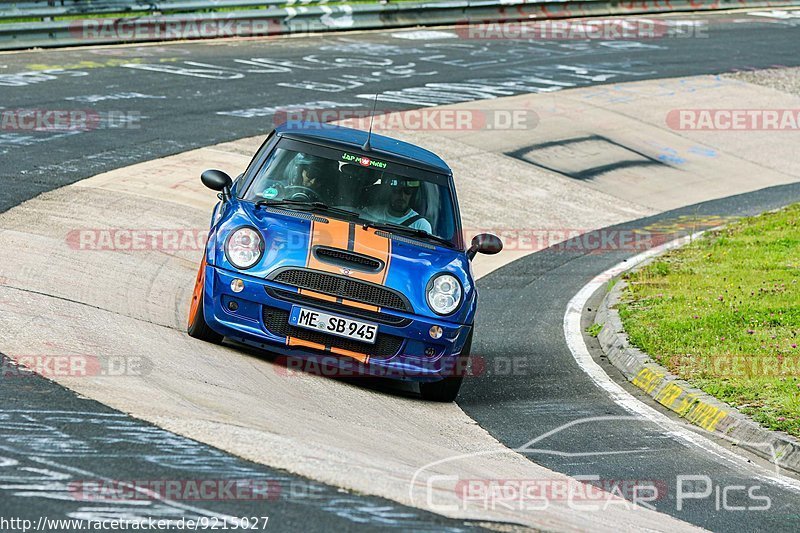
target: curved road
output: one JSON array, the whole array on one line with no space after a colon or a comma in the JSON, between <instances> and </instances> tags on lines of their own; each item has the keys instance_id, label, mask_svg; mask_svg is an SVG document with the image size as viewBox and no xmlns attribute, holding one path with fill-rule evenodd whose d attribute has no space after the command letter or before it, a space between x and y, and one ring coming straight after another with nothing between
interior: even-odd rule
<instances>
[{"instance_id":1,"label":"curved road","mask_svg":"<svg viewBox=\"0 0 800 533\"><path fill-rule=\"evenodd\" d=\"M651 421L638 418L615 403L605 391L597 387L575 361L564 337L563 320L568 303L592 278L639 253L634 251L581 251L579 246L558 245L518 260L479 280L481 295L481 320L476 327L474 353L514 361L518 371L509 372L507 366L487 365L484 376L466 381L458 402L465 412L507 446L516 450L537 437L553 432L524 455L537 463L572 476L596 476L602 480L651 482L661 489L661 497L650 503L658 510L715 531L797 531L800 526L800 490L789 490L779 484L767 482L740 465L723 462L713 450L691 446ZM683 216L719 221L718 217L749 216L800 200L800 182L694 205L595 232L598 237L613 231L635 231L654 225L668 225ZM707 475L713 485L711 497L685 501L681 510L676 499L678 476ZM759 487L753 494L771 498L769 510L744 510L748 507L761 507L763 502L749 499L742 491L731 491L727 508L716 500L716 490L734 486ZM686 490L704 492L706 485L693 486L684 481ZM656 405L650 398L629 388L643 402ZM609 363L603 364L609 375L620 375Z\"/></svg>"},{"instance_id":2,"label":"curved road","mask_svg":"<svg viewBox=\"0 0 800 533\"><path fill-rule=\"evenodd\" d=\"M367 108L376 91L384 111L605 83L800 64L800 41L792 21L778 22L737 13L693 17L708 22L707 35L642 42L560 42L468 41L445 29L434 39L416 40L375 33L254 41L202 43L0 54L0 105L10 108L83 109L103 115L103 129L59 134L4 129L0 134L1 169L0 212L43 192L113 168L269 130L277 106ZM483 427L512 449L574 420L627 414L594 386L575 364L563 339L562 320L567 301L592 277L627 257L624 252L590 255L547 249L503 268L479 282L483 299L475 351L490 358L523 357L527 371L505 376L489 365L486 375L467 384L458 403ZM597 475L602 480L655 480L669 486L669 495L653 503L660 510L713 530L798 529L798 494L771 485L764 488L774 504L770 512L734 512L717 510L713 500L692 502L679 512L674 499L676 473L709 475L716 485L755 483L748 474L720 464L705 450L690 448L640 419L584 423L558 432L545 440L548 449L528 456L536 462L571 475ZM71 435L74 442L137 442L129 434L161 431L122 416L116 436L91 421L120 415L38 378L30 378L0 390L6 423L2 451L20 471L62 461L91 479L123 476L119 465L125 462L131 474L163 475L163 459L135 462L140 450L110 456L105 465L97 455L49 451L55 440ZM465 525L378 499L357 497L363 504L348 505L334 489L314 483L313 505L273 505L270 514L286 524L313 522L320 530L335 527L461 528ZM792 185L701 205L626 225L634 228L682 214L747 215L800 199L800 187ZM288 480L285 484L302 480L237 460L183 438L188 456L215 456L226 473ZM247 505L222 503L213 512L237 516L252 510ZM64 504L45 488L39 491L51 503L28 513L37 516ZM182 475L203 475L210 468L202 461L186 461ZM46 433L33 449L24 437L33 427ZM25 506L4 498L3 515L12 514ZM166 504L164 516L178 511ZM598 455L617 450L620 455Z\"/></svg>"}]
</instances>

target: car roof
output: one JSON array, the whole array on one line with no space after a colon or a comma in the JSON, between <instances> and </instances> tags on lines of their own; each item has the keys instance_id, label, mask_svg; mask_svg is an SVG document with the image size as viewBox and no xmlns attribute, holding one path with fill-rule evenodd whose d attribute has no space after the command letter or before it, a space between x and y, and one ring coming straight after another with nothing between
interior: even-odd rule
<instances>
[{"instance_id":1,"label":"car roof","mask_svg":"<svg viewBox=\"0 0 800 533\"><path fill-rule=\"evenodd\" d=\"M371 149L368 153L372 156L401 164L452 176L452 171L440 157L433 153L415 145L381 135L372 133L370 140ZM359 151L364 153L363 146L367 139L368 134L364 131L328 124L307 123L303 127L285 124L276 128L276 132L283 137L319 144Z\"/></svg>"}]
</instances>

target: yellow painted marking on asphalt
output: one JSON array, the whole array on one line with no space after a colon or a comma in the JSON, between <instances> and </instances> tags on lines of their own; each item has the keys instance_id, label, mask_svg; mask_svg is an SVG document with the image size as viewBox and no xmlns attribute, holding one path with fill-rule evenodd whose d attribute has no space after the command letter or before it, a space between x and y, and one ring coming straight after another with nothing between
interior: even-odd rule
<instances>
[{"instance_id":1,"label":"yellow painted marking on asphalt","mask_svg":"<svg viewBox=\"0 0 800 533\"><path fill-rule=\"evenodd\" d=\"M671 408L676 401L684 391L683 389L674 383L670 383L666 386L658 393L655 399L661 404Z\"/></svg>"},{"instance_id":2,"label":"yellow painted marking on asphalt","mask_svg":"<svg viewBox=\"0 0 800 533\"><path fill-rule=\"evenodd\" d=\"M727 416L728 413L710 404L698 403L697 406L688 413L686 417L689 421L709 431L714 431L718 423Z\"/></svg>"},{"instance_id":3,"label":"yellow painted marking on asphalt","mask_svg":"<svg viewBox=\"0 0 800 533\"><path fill-rule=\"evenodd\" d=\"M657 387L660 381L664 378L664 374L658 373L648 368L643 368L632 383L642 389L649 394Z\"/></svg>"},{"instance_id":4,"label":"yellow painted marking on asphalt","mask_svg":"<svg viewBox=\"0 0 800 533\"><path fill-rule=\"evenodd\" d=\"M719 423L728 416L728 412L699 400L696 394L688 393L675 383L669 383L655 395L654 399L684 417L692 423L710 431L714 431ZM648 368L643 368L632 382L650 395L656 389L664 378L665 374L654 371Z\"/></svg>"},{"instance_id":5,"label":"yellow painted marking on asphalt","mask_svg":"<svg viewBox=\"0 0 800 533\"><path fill-rule=\"evenodd\" d=\"M697 395L690 393L685 396L681 401L680 405L675 409L679 415L683 416L691 409L693 405L698 402Z\"/></svg>"},{"instance_id":6,"label":"yellow painted marking on asphalt","mask_svg":"<svg viewBox=\"0 0 800 533\"><path fill-rule=\"evenodd\" d=\"M654 233L662 233L667 234L690 230L702 229L703 227L720 226L736 220L739 217L731 216L723 216L713 215L697 217L690 215L682 215L677 217L658 222L632 231L635 233L649 234Z\"/></svg>"},{"instance_id":7,"label":"yellow painted marking on asphalt","mask_svg":"<svg viewBox=\"0 0 800 533\"><path fill-rule=\"evenodd\" d=\"M27 69L33 71L62 70L82 70L115 67L119 67L125 64L141 64L147 62L152 63L154 58L113 58L103 61L90 61L86 60L73 63L63 64L30 64L26 65ZM180 58L174 57L160 58L156 61L163 63L176 61Z\"/></svg>"}]
</instances>

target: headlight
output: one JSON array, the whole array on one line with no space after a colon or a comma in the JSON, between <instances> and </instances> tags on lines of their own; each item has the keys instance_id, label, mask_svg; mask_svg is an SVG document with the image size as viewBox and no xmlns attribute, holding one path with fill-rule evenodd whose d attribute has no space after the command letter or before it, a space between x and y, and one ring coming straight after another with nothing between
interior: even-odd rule
<instances>
[{"instance_id":1,"label":"headlight","mask_svg":"<svg viewBox=\"0 0 800 533\"><path fill-rule=\"evenodd\" d=\"M461 302L462 291L460 282L457 278L449 274L440 274L431 279L427 288L427 301L430 308L439 315L448 315L455 311Z\"/></svg>"},{"instance_id":2,"label":"headlight","mask_svg":"<svg viewBox=\"0 0 800 533\"><path fill-rule=\"evenodd\" d=\"M264 248L263 241L260 235L254 228L248 227L243 227L234 231L228 238L226 242L225 249L226 257L231 264L238 269L243 270L250 268L256 264L260 259Z\"/></svg>"}]
</instances>

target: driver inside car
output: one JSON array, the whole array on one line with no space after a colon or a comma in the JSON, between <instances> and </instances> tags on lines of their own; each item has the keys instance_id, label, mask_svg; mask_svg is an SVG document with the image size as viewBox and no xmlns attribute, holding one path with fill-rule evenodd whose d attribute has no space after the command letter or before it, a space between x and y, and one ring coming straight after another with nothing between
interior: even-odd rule
<instances>
[{"instance_id":1,"label":"driver inside car","mask_svg":"<svg viewBox=\"0 0 800 533\"><path fill-rule=\"evenodd\" d=\"M316 198L309 198L310 201L324 201L329 194L326 185L325 175L335 171L335 167L329 160L318 158L306 158L297 165L298 174L297 185L302 188L309 189L315 194Z\"/></svg>"},{"instance_id":2,"label":"driver inside car","mask_svg":"<svg viewBox=\"0 0 800 533\"><path fill-rule=\"evenodd\" d=\"M409 180L397 177L385 176L384 179L388 179L389 192L388 203L366 209L362 215L374 221L395 224L432 233L432 227L429 221L411 207L419 192L420 182L415 180Z\"/></svg>"}]
</instances>

